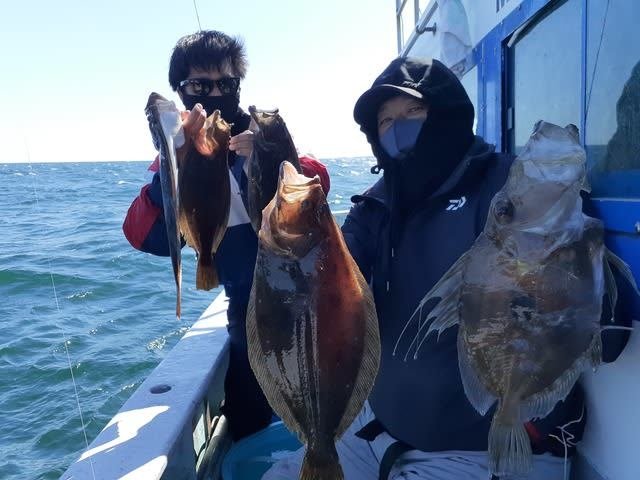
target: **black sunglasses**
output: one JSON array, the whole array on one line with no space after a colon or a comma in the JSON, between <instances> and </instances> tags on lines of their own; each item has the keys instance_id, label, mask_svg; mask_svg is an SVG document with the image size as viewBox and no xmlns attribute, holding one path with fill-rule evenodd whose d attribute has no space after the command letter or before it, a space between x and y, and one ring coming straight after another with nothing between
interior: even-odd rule
<instances>
[{"instance_id":1,"label":"black sunglasses","mask_svg":"<svg viewBox=\"0 0 640 480\"><path fill-rule=\"evenodd\" d=\"M180 82L179 86L183 92L189 95L204 96L208 96L215 86L217 86L222 95L235 95L238 91L240 83L240 78L236 77L227 77L216 80L205 78L197 78L184 80Z\"/></svg>"}]
</instances>

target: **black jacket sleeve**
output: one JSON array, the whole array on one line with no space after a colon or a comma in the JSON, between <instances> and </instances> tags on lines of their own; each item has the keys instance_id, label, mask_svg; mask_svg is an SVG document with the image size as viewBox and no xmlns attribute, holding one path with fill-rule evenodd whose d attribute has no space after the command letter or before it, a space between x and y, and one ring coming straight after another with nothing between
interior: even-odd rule
<instances>
[{"instance_id":1,"label":"black jacket sleeve","mask_svg":"<svg viewBox=\"0 0 640 480\"><path fill-rule=\"evenodd\" d=\"M374 218L373 213L365 202L359 202L352 206L351 210L348 214L342 227L342 232L349 251L359 267L362 274L367 282L371 282L372 269L377 239L377 233L373 223Z\"/></svg>"}]
</instances>

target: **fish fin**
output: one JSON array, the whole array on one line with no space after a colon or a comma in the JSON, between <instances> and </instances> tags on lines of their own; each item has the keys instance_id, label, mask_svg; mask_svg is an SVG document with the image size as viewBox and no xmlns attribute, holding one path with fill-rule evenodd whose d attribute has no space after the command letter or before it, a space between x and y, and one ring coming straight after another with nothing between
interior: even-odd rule
<instances>
[{"instance_id":1,"label":"fish fin","mask_svg":"<svg viewBox=\"0 0 640 480\"><path fill-rule=\"evenodd\" d=\"M178 225L180 232L186 243L188 245L195 249L196 243L192 236L187 217L181 211L178 220Z\"/></svg>"},{"instance_id":2,"label":"fish fin","mask_svg":"<svg viewBox=\"0 0 640 480\"><path fill-rule=\"evenodd\" d=\"M609 263L616 267L616 268L630 284L638 295L640 295L640 292L632 272L630 268L626 262L616 255L610 250L606 249L605 253L605 257Z\"/></svg>"},{"instance_id":3,"label":"fish fin","mask_svg":"<svg viewBox=\"0 0 640 480\"><path fill-rule=\"evenodd\" d=\"M602 338L600 334L596 334L592 342L591 347L589 351L588 358L590 364L593 369L595 369L602 364Z\"/></svg>"},{"instance_id":4,"label":"fish fin","mask_svg":"<svg viewBox=\"0 0 640 480\"><path fill-rule=\"evenodd\" d=\"M440 298L439 302L432 311L447 318L439 320L442 323L437 323L438 319L431 313L427 311L429 321L436 323L435 327L440 333L451 326L459 323L459 313L457 310L462 282L466 264L467 252L461 256L458 260L443 276L423 298L412 315L406 323L397 340L392 354L395 355L400 344L409 327L417 321L417 329L416 336L411 343L412 346L424 327L422 320L424 307L431 301ZM442 314L451 311L451 302L455 302L455 310L454 319ZM419 344L420 345L424 342L424 338Z\"/></svg>"},{"instance_id":5,"label":"fish fin","mask_svg":"<svg viewBox=\"0 0 640 480\"><path fill-rule=\"evenodd\" d=\"M416 345L415 352L413 356L416 360L420 349L431 333L437 331L438 333L437 337L438 341L444 331L449 328L458 324L459 322L458 303L453 304L436 319L434 317L430 318L419 326L418 330L405 355L404 360L406 361L410 353L413 346ZM423 332L426 329L426 333Z\"/></svg>"},{"instance_id":6,"label":"fish fin","mask_svg":"<svg viewBox=\"0 0 640 480\"><path fill-rule=\"evenodd\" d=\"M437 311L433 311L431 315L433 320L429 319L430 324L426 336L433 332L437 331L439 338L442 333L449 328L459 324L460 323L459 308L459 291L457 291L455 297L444 301L445 303L440 303L437 308Z\"/></svg>"},{"instance_id":7,"label":"fish fin","mask_svg":"<svg viewBox=\"0 0 640 480\"><path fill-rule=\"evenodd\" d=\"M484 416L495 402L497 398L489 392L483 384L471 365L471 360L467 354L467 350L464 346L464 339L461 331L458 334L457 345L459 368L460 373L465 393L469 401L472 405L480 414Z\"/></svg>"},{"instance_id":8,"label":"fish fin","mask_svg":"<svg viewBox=\"0 0 640 480\"><path fill-rule=\"evenodd\" d=\"M212 254L215 254L226 233L228 222L228 214L227 217L224 219L223 226L221 226L213 239L212 248Z\"/></svg>"},{"instance_id":9,"label":"fish fin","mask_svg":"<svg viewBox=\"0 0 640 480\"><path fill-rule=\"evenodd\" d=\"M521 410L522 418L527 420L546 417L555 407L558 402L565 399L572 389L583 371L589 367L595 368L601 364L602 358L602 342L600 334L596 333L588 350L568 369L547 388L538 393L527 398L521 405Z\"/></svg>"},{"instance_id":10,"label":"fish fin","mask_svg":"<svg viewBox=\"0 0 640 480\"><path fill-rule=\"evenodd\" d=\"M212 260L207 262L207 255L199 255L196 274L196 288L199 290L210 290L219 286L219 280L215 264Z\"/></svg>"},{"instance_id":11,"label":"fish fin","mask_svg":"<svg viewBox=\"0 0 640 480\"><path fill-rule=\"evenodd\" d=\"M299 480L343 480L344 476L343 471L339 462L339 458L334 444L331 443L332 450L325 455L322 455L315 451L308 448L304 456L299 478Z\"/></svg>"},{"instance_id":12,"label":"fish fin","mask_svg":"<svg viewBox=\"0 0 640 480\"><path fill-rule=\"evenodd\" d=\"M610 250L606 248L605 255L606 263L613 265L619 272L628 282L630 284L637 295L640 296L640 291L636 282L633 274L628 264L622 259L616 255Z\"/></svg>"},{"instance_id":13,"label":"fish fin","mask_svg":"<svg viewBox=\"0 0 640 480\"><path fill-rule=\"evenodd\" d=\"M220 227L217 231L213 239L212 246L212 255L216 252L225 235L228 228L229 219L230 213L230 200L225 211L225 215L221 222ZM225 196L231 198L230 188L231 190L229 172L228 167L225 171L225 175L228 181L227 188L223 188L224 193Z\"/></svg>"},{"instance_id":14,"label":"fish fin","mask_svg":"<svg viewBox=\"0 0 640 480\"><path fill-rule=\"evenodd\" d=\"M605 276L605 290L609 298L610 307L611 313L611 321L613 322L615 319L615 309L618 295L617 288L611 267L606 257L603 263L603 267Z\"/></svg>"},{"instance_id":15,"label":"fish fin","mask_svg":"<svg viewBox=\"0 0 640 480\"><path fill-rule=\"evenodd\" d=\"M281 405L287 405L272 374L268 370L262 349L256 321L255 300L256 296L255 289L255 277L254 279L246 312L246 326L249 362L252 370L268 402L273 410L282 420L290 431L296 435L301 443L306 444L307 440L299 423L287 408L280 408Z\"/></svg>"},{"instance_id":16,"label":"fish fin","mask_svg":"<svg viewBox=\"0 0 640 480\"><path fill-rule=\"evenodd\" d=\"M354 382L354 387L351 397L336 431L336 439L341 437L361 410L372 389L379 367L381 349L377 314L374 300L370 288L356 267L354 271L358 277L358 282L363 292L364 307L364 311L367 316L364 344L363 361L360 367L358 375Z\"/></svg>"},{"instance_id":17,"label":"fish fin","mask_svg":"<svg viewBox=\"0 0 640 480\"><path fill-rule=\"evenodd\" d=\"M513 402L510 408L505 408L502 399L492 421L488 438L489 467L490 473L500 476L507 475L523 475L529 473L532 467L532 453L530 439L524 426L524 422L520 418L518 412L518 402Z\"/></svg>"}]
</instances>

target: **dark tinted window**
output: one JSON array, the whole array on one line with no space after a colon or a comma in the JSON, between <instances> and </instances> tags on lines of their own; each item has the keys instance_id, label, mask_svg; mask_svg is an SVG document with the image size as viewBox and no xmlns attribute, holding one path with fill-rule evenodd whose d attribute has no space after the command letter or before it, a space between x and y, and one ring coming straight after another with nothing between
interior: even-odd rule
<instances>
[{"instance_id":1,"label":"dark tinted window","mask_svg":"<svg viewBox=\"0 0 640 480\"><path fill-rule=\"evenodd\" d=\"M640 31L638 27L640 20L640 2L636 0L618 0L614 1L588 1L587 74L586 140L593 194L599 196L640 196Z\"/></svg>"},{"instance_id":2,"label":"dark tinted window","mask_svg":"<svg viewBox=\"0 0 640 480\"><path fill-rule=\"evenodd\" d=\"M510 114L513 121L511 136L511 150L517 153L522 149L528 140L535 124L540 119L563 126L572 123L579 127L581 110L581 26L582 9L580 0L568 0L543 17L517 39L512 49L513 61L512 110Z\"/></svg>"}]
</instances>

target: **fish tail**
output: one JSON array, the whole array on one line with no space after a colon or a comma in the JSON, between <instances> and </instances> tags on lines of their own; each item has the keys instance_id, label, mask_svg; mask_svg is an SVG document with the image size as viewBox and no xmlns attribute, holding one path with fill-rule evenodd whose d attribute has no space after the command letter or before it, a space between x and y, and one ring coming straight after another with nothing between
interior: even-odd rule
<instances>
[{"instance_id":1,"label":"fish tail","mask_svg":"<svg viewBox=\"0 0 640 480\"><path fill-rule=\"evenodd\" d=\"M489 468L491 473L497 475L524 475L530 471L532 451L529 437L525 428L524 423L519 416L519 402L506 402L502 401L493 419L488 438Z\"/></svg>"},{"instance_id":2,"label":"fish tail","mask_svg":"<svg viewBox=\"0 0 640 480\"><path fill-rule=\"evenodd\" d=\"M330 452L319 452L312 449L307 449L304 457L300 474L299 480L343 480L344 476L335 447L332 443Z\"/></svg>"},{"instance_id":3,"label":"fish tail","mask_svg":"<svg viewBox=\"0 0 640 480\"><path fill-rule=\"evenodd\" d=\"M208 263L205 259L206 255L199 255L196 274L196 288L200 290L210 290L219 286L219 281L216 267L214 262L209 259Z\"/></svg>"}]
</instances>

